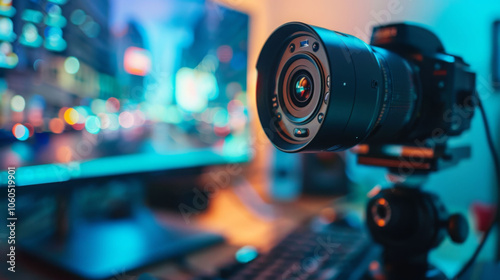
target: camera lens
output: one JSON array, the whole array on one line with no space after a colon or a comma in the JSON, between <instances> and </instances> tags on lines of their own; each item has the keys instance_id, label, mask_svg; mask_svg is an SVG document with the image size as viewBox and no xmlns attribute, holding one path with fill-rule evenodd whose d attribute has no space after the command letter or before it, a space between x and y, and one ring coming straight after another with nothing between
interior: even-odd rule
<instances>
[{"instance_id":1,"label":"camera lens","mask_svg":"<svg viewBox=\"0 0 500 280\"><path fill-rule=\"evenodd\" d=\"M353 36L295 22L281 26L269 37L262 50L257 63L258 76L257 83L257 107L261 124L274 145L281 150L287 152L310 151L335 151L344 150L363 142L370 143L394 141L411 130L416 118L419 104L419 89L414 82L417 76L409 63L397 54L381 48L370 46Z\"/></svg>"},{"instance_id":2,"label":"camera lens","mask_svg":"<svg viewBox=\"0 0 500 280\"><path fill-rule=\"evenodd\" d=\"M312 82L310 76L307 72L302 72L296 74L292 81L290 87L292 88L290 89L293 94L291 94L293 103L298 107L302 107L306 106L309 102L311 98L312 92Z\"/></svg>"}]
</instances>

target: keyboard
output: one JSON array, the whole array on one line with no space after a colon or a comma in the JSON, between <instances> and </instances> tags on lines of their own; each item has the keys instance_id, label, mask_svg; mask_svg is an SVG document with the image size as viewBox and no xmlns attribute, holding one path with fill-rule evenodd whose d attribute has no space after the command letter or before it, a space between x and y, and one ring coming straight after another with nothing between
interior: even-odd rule
<instances>
[{"instance_id":1,"label":"keyboard","mask_svg":"<svg viewBox=\"0 0 500 280\"><path fill-rule=\"evenodd\" d=\"M227 280L248 280L252 279L265 280L305 280L309 279L320 280L338 280L342 279L353 280L363 279L369 266L379 255L380 251L378 247L374 245L365 231L361 229L335 223L331 225L321 226L308 225L300 227L290 234L275 247L265 254L259 256L245 264L236 262L220 269L218 275L211 277L201 277L196 279Z\"/></svg>"}]
</instances>

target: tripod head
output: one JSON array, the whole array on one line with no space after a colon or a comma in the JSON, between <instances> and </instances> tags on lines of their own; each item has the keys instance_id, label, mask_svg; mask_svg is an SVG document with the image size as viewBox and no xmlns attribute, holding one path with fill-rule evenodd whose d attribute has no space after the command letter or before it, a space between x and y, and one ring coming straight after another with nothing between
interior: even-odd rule
<instances>
[{"instance_id":1,"label":"tripod head","mask_svg":"<svg viewBox=\"0 0 500 280\"><path fill-rule=\"evenodd\" d=\"M465 217L460 214L449 214L443 204L436 195L421 190L421 180L411 180L416 177L424 177L433 172L456 165L461 159L470 157L470 147L448 148L445 143L437 145L424 147L385 145L381 146L365 145L356 147L354 151L358 156L358 163L368 165L384 166L389 168L390 174L389 178L394 183L393 187L382 190L372 196L368 204L366 211L367 224L374 241L382 245L384 249L383 255L384 269L387 279L429 279L430 266L428 264L427 257L430 250L440 245L447 235L456 243L463 243L468 236L468 226ZM433 279L445 279L444 275L440 273L433 273Z\"/></svg>"}]
</instances>

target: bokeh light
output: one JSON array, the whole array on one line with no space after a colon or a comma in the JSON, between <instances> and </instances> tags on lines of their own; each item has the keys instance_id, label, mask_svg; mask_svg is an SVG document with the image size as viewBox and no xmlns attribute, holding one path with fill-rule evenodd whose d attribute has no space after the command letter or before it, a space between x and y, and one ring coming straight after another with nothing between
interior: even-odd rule
<instances>
[{"instance_id":1,"label":"bokeh light","mask_svg":"<svg viewBox=\"0 0 500 280\"><path fill-rule=\"evenodd\" d=\"M76 123L72 125L72 128L76 130L83 130L85 127L85 122L81 123Z\"/></svg>"},{"instance_id":2,"label":"bokeh light","mask_svg":"<svg viewBox=\"0 0 500 280\"><path fill-rule=\"evenodd\" d=\"M229 120L229 115L227 110L223 108L219 108L214 114L213 121L215 126L222 127L226 126L228 124Z\"/></svg>"},{"instance_id":3,"label":"bokeh light","mask_svg":"<svg viewBox=\"0 0 500 280\"><path fill-rule=\"evenodd\" d=\"M11 109L16 112L22 112L25 108L26 103L24 97L23 97L19 95L16 95L12 97L11 102Z\"/></svg>"},{"instance_id":4,"label":"bokeh light","mask_svg":"<svg viewBox=\"0 0 500 280\"><path fill-rule=\"evenodd\" d=\"M64 163L67 163L71 161L73 156L73 152L72 149L68 146L60 146L62 147L58 147L56 151L56 157L57 161Z\"/></svg>"},{"instance_id":5,"label":"bokeh light","mask_svg":"<svg viewBox=\"0 0 500 280\"><path fill-rule=\"evenodd\" d=\"M118 115L114 114L107 114L108 119L109 123L108 128L110 130L118 130L120 126L119 121Z\"/></svg>"},{"instance_id":6,"label":"bokeh light","mask_svg":"<svg viewBox=\"0 0 500 280\"><path fill-rule=\"evenodd\" d=\"M99 112L98 117L100 121L100 128L103 129L108 129L110 125L110 121L108 115L105 113L100 113Z\"/></svg>"},{"instance_id":7,"label":"bokeh light","mask_svg":"<svg viewBox=\"0 0 500 280\"><path fill-rule=\"evenodd\" d=\"M36 71L40 70L43 63L43 60L41 59L36 59L34 63L33 64L33 69Z\"/></svg>"},{"instance_id":8,"label":"bokeh light","mask_svg":"<svg viewBox=\"0 0 500 280\"><path fill-rule=\"evenodd\" d=\"M93 113L97 115L97 114L104 113L106 110L106 101L105 101L101 99L94 99L91 103L91 110Z\"/></svg>"},{"instance_id":9,"label":"bokeh light","mask_svg":"<svg viewBox=\"0 0 500 280\"><path fill-rule=\"evenodd\" d=\"M95 116L90 116L86 119L85 123L85 127L88 132L92 134L98 134L101 128L101 123L99 118Z\"/></svg>"},{"instance_id":10,"label":"bokeh light","mask_svg":"<svg viewBox=\"0 0 500 280\"><path fill-rule=\"evenodd\" d=\"M80 67L80 63L78 59L75 57L71 56L65 59L64 66L65 71L69 74L75 74L79 71Z\"/></svg>"},{"instance_id":11,"label":"bokeh light","mask_svg":"<svg viewBox=\"0 0 500 280\"><path fill-rule=\"evenodd\" d=\"M18 140L23 141L27 140L29 137L29 131L27 127L19 123L18 123L13 126L12 131L13 134Z\"/></svg>"},{"instance_id":12,"label":"bokeh light","mask_svg":"<svg viewBox=\"0 0 500 280\"><path fill-rule=\"evenodd\" d=\"M68 124L73 125L77 123L79 119L79 115L78 111L73 108L68 108L64 113L64 119Z\"/></svg>"},{"instance_id":13,"label":"bokeh light","mask_svg":"<svg viewBox=\"0 0 500 280\"><path fill-rule=\"evenodd\" d=\"M29 133L29 137L33 136L34 132L34 127L33 125L29 123L25 123L24 126L28 129Z\"/></svg>"},{"instance_id":14,"label":"bokeh light","mask_svg":"<svg viewBox=\"0 0 500 280\"><path fill-rule=\"evenodd\" d=\"M117 98L113 97L111 97L106 101L105 106L106 110L110 113L115 113L119 111L120 109L120 102Z\"/></svg>"},{"instance_id":15,"label":"bokeh light","mask_svg":"<svg viewBox=\"0 0 500 280\"><path fill-rule=\"evenodd\" d=\"M28 120L33 126L38 127L43 125L44 123L43 117L43 113L42 109L36 108L34 108L30 110L28 114Z\"/></svg>"},{"instance_id":16,"label":"bokeh light","mask_svg":"<svg viewBox=\"0 0 500 280\"><path fill-rule=\"evenodd\" d=\"M142 126L145 122L146 121L146 117L144 113L140 110L135 110L134 113L134 125L138 126Z\"/></svg>"},{"instance_id":17,"label":"bokeh light","mask_svg":"<svg viewBox=\"0 0 500 280\"><path fill-rule=\"evenodd\" d=\"M63 132L65 127L65 125L61 118L54 118L52 119L51 119L49 123L49 127L50 131L56 134L59 134Z\"/></svg>"},{"instance_id":18,"label":"bokeh light","mask_svg":"<svg viewBox=\"0 0 500 280\"><path fill-rule=\"evenodd\" d=\"M123 111L125 112L120 113L119 118L119 123L122 127L127 128L129 128L133 126L134 124L134 118L133 114L127 111Z\"/></svg>"},{"instance_id":19,"label":"bokeh light","mask_svg":"<svg viewBox=\"0 0 500 280\"><path fill-rule=\"evenodd\" d=\"M230 62L233 56L233 51L231 47L227 45L221 45L217 50L217 56L220 61L224 63Z\"/></svg>"},{"instance_id":20,"label":"bokeh light","mask_svg":"<svg viewBox=\"0 0 500 280\"><path fill-rule=\"evenodd\" d=\"M86 18L86 15L84 11L80 9L75 9L77 10L73 11L70 17L71 22L76 25L80 25L84 23Z\"/></svg>"}]
</instances>

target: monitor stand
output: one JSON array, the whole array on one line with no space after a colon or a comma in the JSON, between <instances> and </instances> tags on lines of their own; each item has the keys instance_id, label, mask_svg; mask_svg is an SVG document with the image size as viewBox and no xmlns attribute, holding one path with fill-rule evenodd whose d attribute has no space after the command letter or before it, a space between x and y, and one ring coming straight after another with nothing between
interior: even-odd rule
<instances>
[{"instance_id":1,"label":"monitor stand","mask_svg":"<svg viewBox=\"0 0 500 280\"><path fill-rule=\"evenodd\" d=\"M60 199L59 206L61 211L57 211L58 215L65 213L66 217L58 217L57 230L48 236L38 236L22 240L20 247L24 253L26 253L64 270L86 279L102 279L116 277L128 271L175 257L224 241L223 237L217 234L201 231L188 226L179 226L179 223L159 223L150 210L146 206L133 207L130 213L125 218L91 220L79 218L73 219L68 218L71 214L64 199Z\"/></svg>"}]
</instances>

